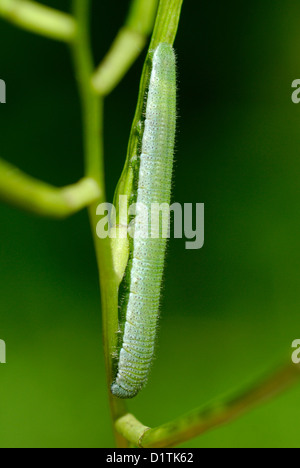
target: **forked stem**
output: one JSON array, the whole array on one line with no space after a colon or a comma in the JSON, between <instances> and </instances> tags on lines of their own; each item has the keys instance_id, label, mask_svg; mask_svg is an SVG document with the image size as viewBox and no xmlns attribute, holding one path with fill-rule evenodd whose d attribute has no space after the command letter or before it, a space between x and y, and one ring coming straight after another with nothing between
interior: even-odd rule
<instances>
[{"instance_id":1,"label":"forked stem","mask_svg":"<svg viewBox=\"0 0 300 468\"><path fill-rule=\"evenodd\" d=\"M92 88L91 81L93 70L93 64L90 45L89 26L90 0L73 0L73 10L78 26L78 35L73 47L74 62L82 104L83 116L84 138L85 168L87 177L94 177L101 189L101 197L89 207L90 220L95 246L100 278L100 284L102 300L103 335L107 381L109 392L109 399L113 422L126 413L125 403L113 397L110 391L110 387L112 383L112 356L117 344L116 331L118 327L118 292L116 279L113 266L111 250L110 239L99 239L96 234L96 227L97 223L96 210L98 204L106 202L103 154L103 101ZM121 447L127 447L127 441L116 432L117 445Z\"/></svg>"}]
</instances>

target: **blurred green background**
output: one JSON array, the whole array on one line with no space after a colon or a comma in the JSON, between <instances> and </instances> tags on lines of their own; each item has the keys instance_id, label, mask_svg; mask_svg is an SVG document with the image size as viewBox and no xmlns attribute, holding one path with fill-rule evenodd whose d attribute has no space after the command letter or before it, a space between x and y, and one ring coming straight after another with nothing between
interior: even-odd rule
<instances>
[{"instance_id":1,"label":"blurred green background","mask_svg":"<svg viewBox=\"0 0 300 468\"><path fill-rule=\"evenodd\" d=\"M280 2L255 0L251 2L185 1L176 45L179 74L179 120L173 200L179 202L204 202L206 207L205 246L201 251L186 251L183 240L172 240L169 245L163 303L161 309L159 346L149 385L128 407L148 426L159 425L223 393L236 388L275 366L290 354L292 340L300 338L299 214L300 132L300 107L291 102L291 82L300 77L300 4L291 0ZM105 382L101 334L101 312L96 264L87 216L85 211L64 222L45 221L1 205L0 258L0 337L7 343L7 364L0 366L0 447L113 447ZM66 46L30 34L0 21L0 77L7 82L7 104L0 107L1 156L34 176L56 185L64 185L76 181L83 174L80 108L70 58ZM231 424L186 443L184 447L300 447L298 428L300 412L298 387ZM105 128L106 174L110 202L124 162L131 123L136 105L139 80L144 58L145 53L105 103ZM120 0L93 1L93 39L95 60L100 62L126 15L128 3ZM43 3L69 11L70 0L48 0Z\"/></svg>"}]
</instances>

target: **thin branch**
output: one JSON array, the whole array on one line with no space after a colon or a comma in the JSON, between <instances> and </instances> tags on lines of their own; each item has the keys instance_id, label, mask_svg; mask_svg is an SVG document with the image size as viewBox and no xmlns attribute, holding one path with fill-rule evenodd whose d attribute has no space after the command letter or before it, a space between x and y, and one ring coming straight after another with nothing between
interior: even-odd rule
<instances>
[{"instance_id":1,"label":"thin branch","mask_svg":"<svg viewBox=\"0 0 300 468\"><path fill-rule=\"evenodd\" d=\"M84 178L75 184L61 188L57 188L35 179L25 174L13 166L0 159L0 200L29 212L42 216L54 218L64 218L73 214L88 206L96 200L100 194L100 190L96 181L92 178Z\"/></svg>"},{"instance_id":2,"label":"thin branch","mask_svg":"<svg viewBox=\"0 0 300 468\"><path fill-rule=\"evenodd\" d=\"M130 11L124 27L122 27L106 56L92 77L92 84L95 90L102 96L107 95L116 87L136 60L144 48L149 35L152 31L158 4L158 0L132 0Z\"/></svg>"},{"instance_id":3,"label":"thin branch","mask_svg":"<svg viewBox=\"0 0 300 468\"><path fill-rule=\"evenodd\" d=\"M73 0L73 11L78 24L78 35L73 46L74 65L77 77L83 113L85 165L86 176L95 178L101 188L101 196L89 209L90 220L100 277L100 283L102 302L103 336L108 391L112 418L113 422L127 412L124 402L113 397L111 393L110 388L113 379L112 358L117 342L116 331L118 327L118 293L116 277L114 272L110 239L98 239L96 232L97 219L96 210L98 204L106 202L105 188L103 146L103 101L92 88L91 81L93 66L89 33L89 22L90 0ZM127 441L116 432L117 446L122 447L128 447Z\"/></svg>"},{"instance_id":4,"label":"thin branch","mask_svg":"<svg viewBox=\"0 0 300 468\"><path fill-rule=\"evenodd\" d=\"M19 27L20 27L34 33L41 35L57 40L71 43L76 35L76 22L70 15L53 9L32 1L22 0L0 0L0 16Z\"/></svg>"},{"instance_id":5,"label":"thin branch","mask_svg":"<svg viewBox=\"0 0 300 468\"><path fill-rule=\"evenodd\" d=\"M116 422L116 429L129 441L139 447L144 448L164 448L171 447L188 440L236 419L260 404L280 394L296 383L300 382L300 365L295 365L290 362L281 368L264 380L251 388L227 398L209 404L205 407L196 409L169 423L153 429L143 425L139 422L130 414L125 415Z\"/></svg>"}]
</instances>

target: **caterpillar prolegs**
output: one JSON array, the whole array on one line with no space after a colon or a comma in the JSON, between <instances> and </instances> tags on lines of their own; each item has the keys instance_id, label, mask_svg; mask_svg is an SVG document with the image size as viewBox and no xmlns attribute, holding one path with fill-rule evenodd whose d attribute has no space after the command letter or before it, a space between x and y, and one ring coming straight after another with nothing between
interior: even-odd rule
<instances>
[{"instance_id":1,"label":"caterpillar prolegs","mask_svg":"<svg viewBox=\"0 0 300 468\"><path fill-rule=\"evenodd\" d=\"M115 380L111 388L112 393L119 398L133 398L146 383L153 358L159 310L161 287L164 267L166 246L166 239L161 236L157 238L137 236L131 241L130 256L125 277L125 298L121 307L124 322L122 326L122 336L116 371ZM170 204L176 124L176 62L173 48L167 44L161 44L155 49L152 60L152 66L146 103L145 117L138 161L135 199L137 204L142 204L150 210L153 204ZM136 216L135 221L135 231L143 232L145 217ZM154 226L153 221L150 230L156 230L159 226Z\"/></svg>"}]
</instances>

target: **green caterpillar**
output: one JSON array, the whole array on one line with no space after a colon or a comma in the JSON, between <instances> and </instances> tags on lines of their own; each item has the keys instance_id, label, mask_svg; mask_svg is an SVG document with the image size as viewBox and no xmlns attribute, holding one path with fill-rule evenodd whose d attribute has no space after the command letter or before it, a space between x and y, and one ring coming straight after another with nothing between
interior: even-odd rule
<instances>
[{"instance_id":1,"label":"green caterpillar","mask_svg":"<svg viewBox=\"0 0 300 468\"><path fill-rule=\"evenodd\" d=\"M123 316L122 333L115 380L111 388L113 395L122 399L133 398L146 383L153 359L159 310L161 286L165 260L166 240L162 235L157 238L139 236L135 236L131 243L130 256L125 277L125 296L120 310ZM175 134L176 128L176 62L173 48L169 45L162 43L155 49L152 60L152 67L147 98L140 153L138 159L137 180L134 197L137 204L143 204L150 211L152 204L170 204L173 167ZM148 220L143 216L135 216L134 225L135 232L143 233ZM159 225L153 225L153 220L150 228L150 232L159 232Z\"/></svg>"}]
</instances>

